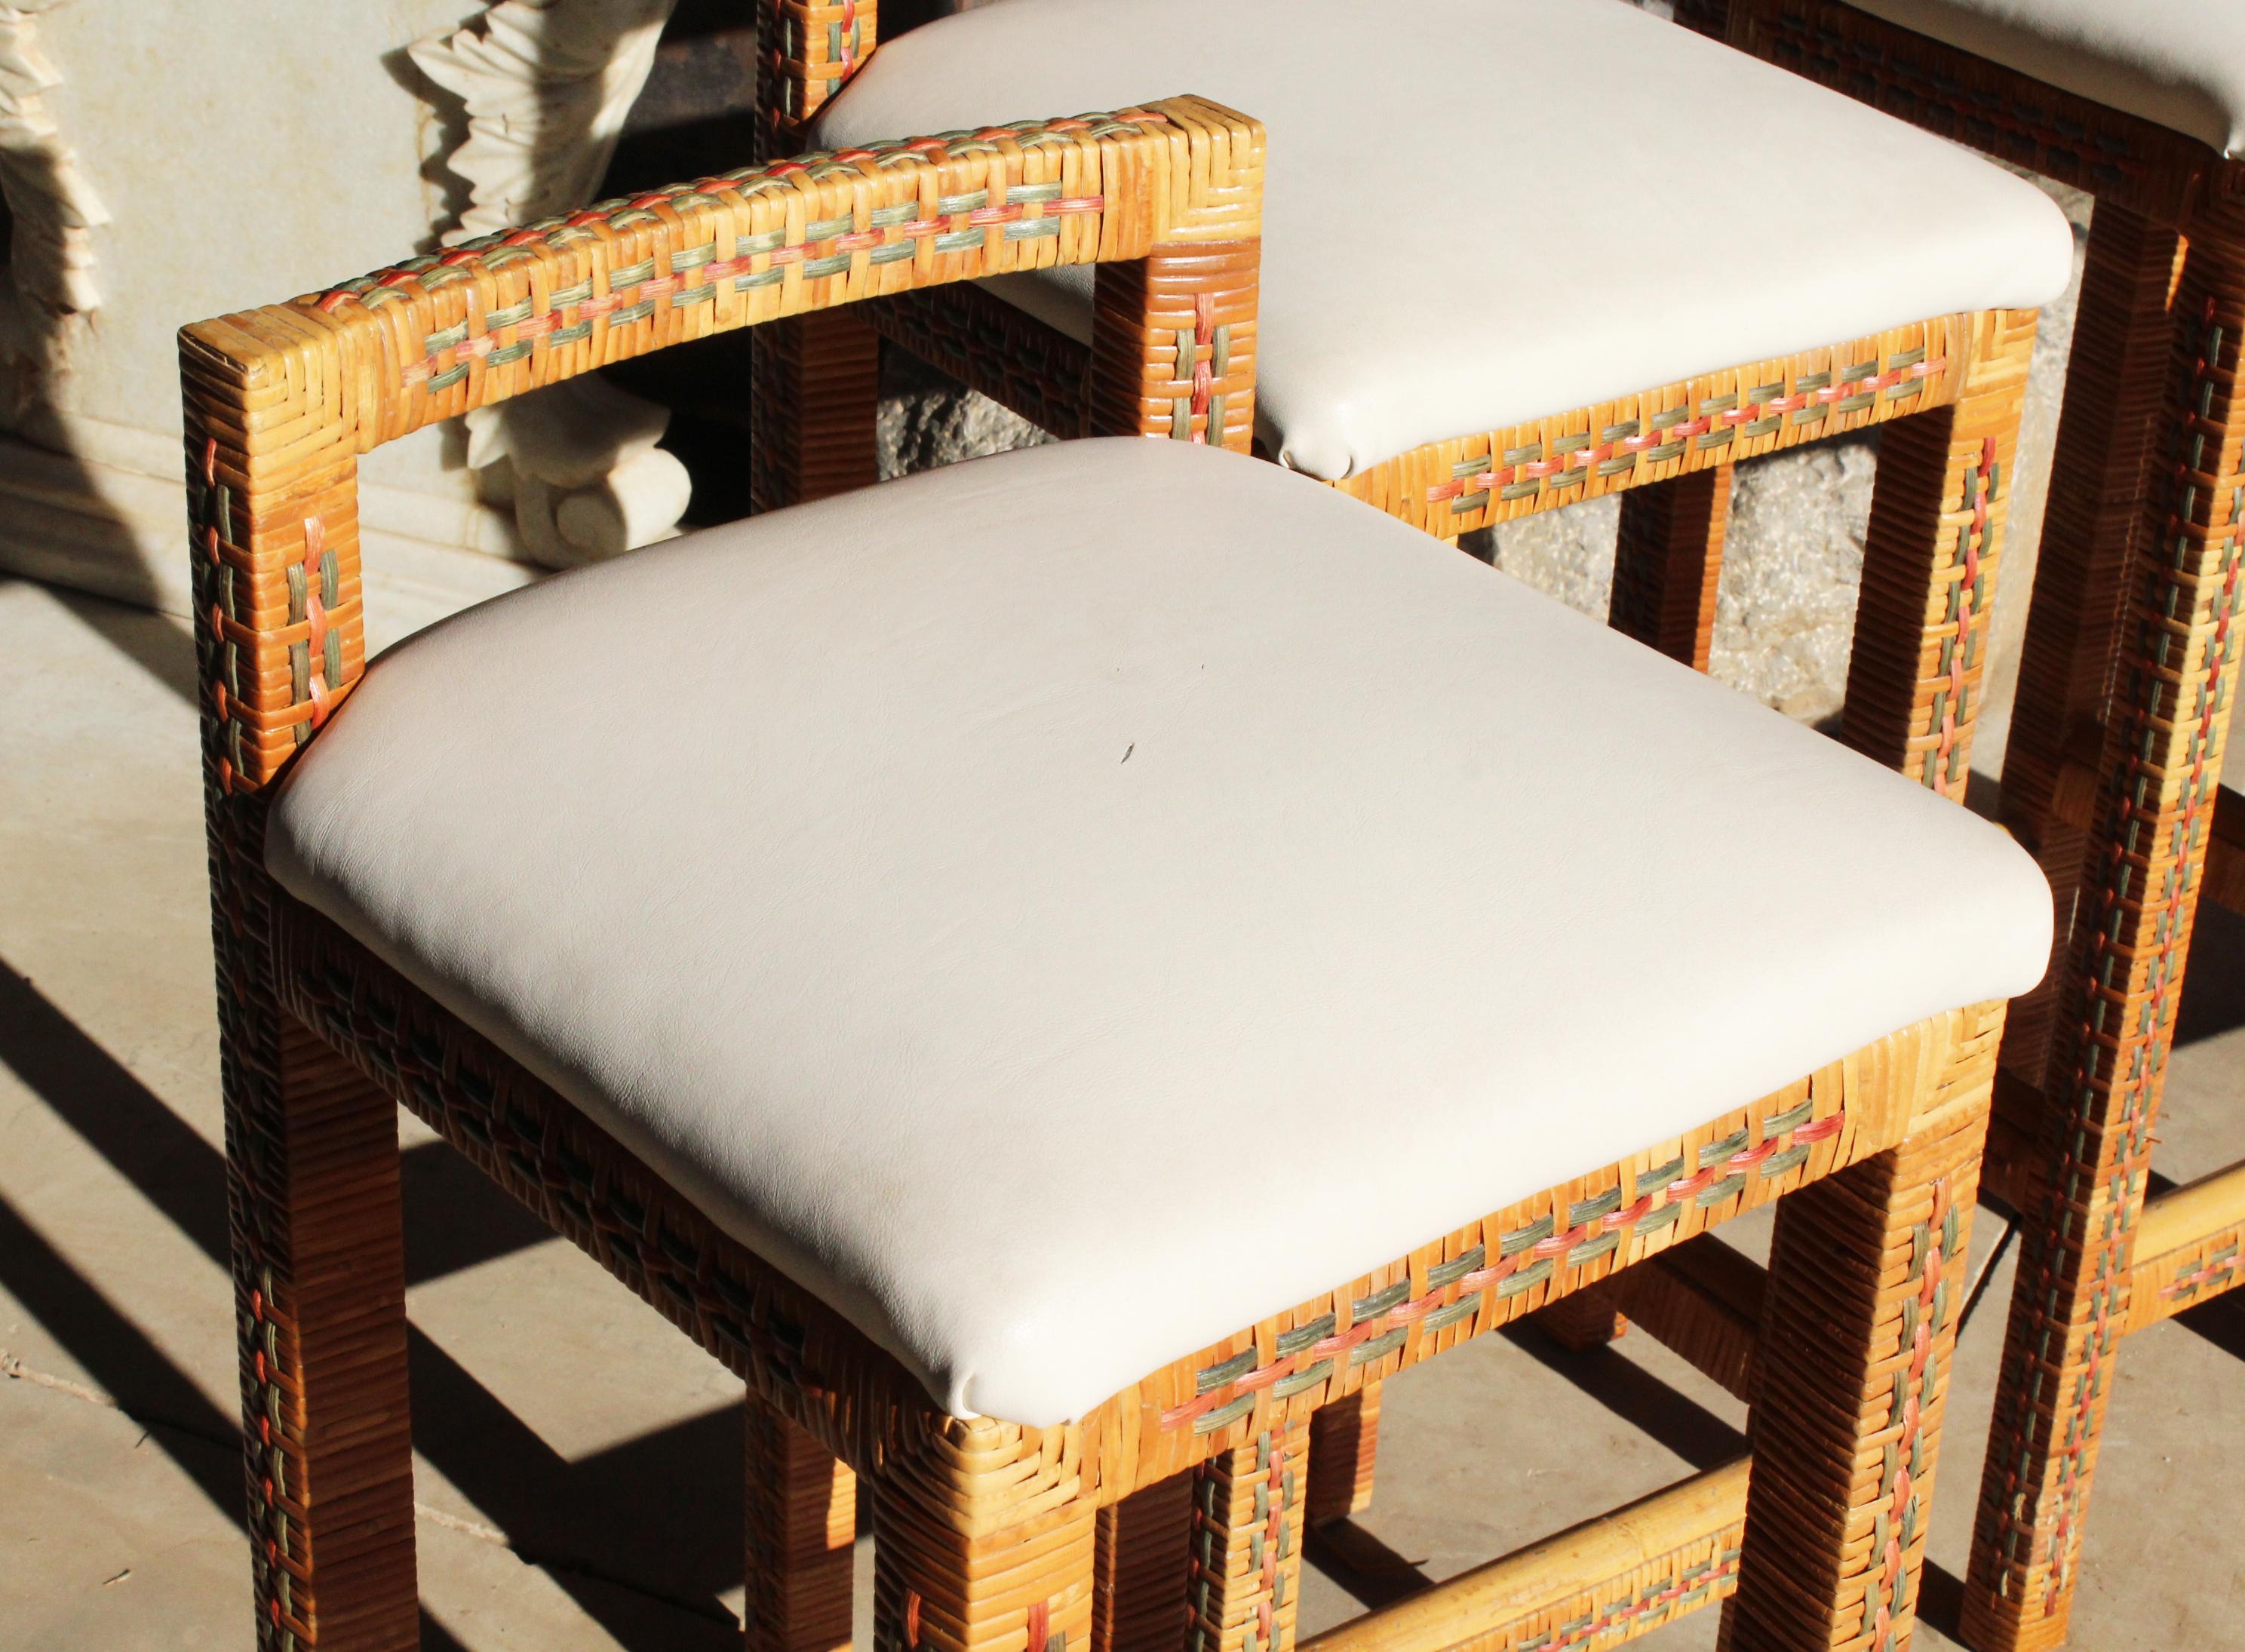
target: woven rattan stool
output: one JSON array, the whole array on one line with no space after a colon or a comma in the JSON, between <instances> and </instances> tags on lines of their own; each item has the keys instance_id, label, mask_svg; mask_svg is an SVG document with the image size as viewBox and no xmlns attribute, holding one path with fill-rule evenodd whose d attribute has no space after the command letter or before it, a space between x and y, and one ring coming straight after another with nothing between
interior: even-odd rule
<instances>
[{"instance_id":1,"label":"woven rattan stool","mask_svg":"<svg viewBox=\"0 0 2245 1652\"><path fill-rule=\"evenodd\" d=\"M1868 622L1848 687L1848 739L1943 789L1961 785L1977 701L1982 625L1996 568L2031 307L2063 290L2072 249L2057 211L2019 181L1820 91L1624 8L1563 0L1421 0L1383 19L1461 68L1432 76L1414 54L1357 50L1368 13L1360 0L1004 0L881 41L873 0L777 7L765 100L781 151L943 128L991 105L1109 107L1098 87L1165 82L1185 41L1218 94L1260 113L1294 165L1277 173L1266 221L1254 426L1231 392L1221 315L1177 331L1161 395L1180 434L1215 405L1236 443L1251 433L1269 454L1443 538L1617 491L1624 510L1611 617L1629 633L1704 667L1734 461L1922 411L1887 437L1867 550ZM759 341L759 486L767 503L809 498L873 477L875 330L1061 435L1083 430L1093 295L1065 271L955 288ZM1681 156L1702 132L1744 127L1786 134L1753 168L1650 164L1645 146ZM1401 140L1441 159L1411 166L1357 130L1368 108L1392 110ZM1942 234L1888 234L1940 201ZM1874 181L1846 194L1828 186L1848 167ZM1986 533L1957 531L1984 506Z\"/></svg>"},{"instance_id":2,"label":"woven rattan stool","mask_svg":"<svg viewBox=\"0 0 2245 1652\"><path fill-rule=\"evenodd\" d=\"M749 1391L750 1645L807 1652L841 1639L854 1475L872 1480L882 1652L1051 1652L1157 1644L1281 1652L1292 1638L1313 1418L1389 1376L1776 1199L1775 1255L1744 1535L1661 1513L1632 1525L1654 1547L1607 1573L1552 1566L1494 1643L1549 1647L1652 1622L1730 1588L1736 1647L1900 1646L1912 1614L2003 999L2031 985L2047 954L2048 894L2031 859L1963 810L1338 494L1204 443L1087 440L955 468L697 535L482 606L365 667L356 536L356 456L430 422L655 347L1045 256L1138 267L1102 303L1108 428L1138 432L1166 366L1177 273L1206 245L1229 293L1251 295L1262 134L1219 107L1180 100L700 179L186 330L183 352L252 1543L261 1644L394 1649L417 1637L395 1104L406 1105L745 1380Z\"/></svg>"},{"instance_id":3,"label":"woven rattan stool","mask_svg":"<svg viewBox=\"0 0 2245 1652\"><path fill-rule=\"evenodd\" d=\"M1842 722L1848 742L1953 797L1964 789L2033 318L2028 310L2064 288L2072 247L2058 211L2023 182L1828 94L1623 7L1563 0L1413 0L1407 33L1461 67L1434 76L1414 52L1362 52L1363 0L1005 0L881 41L873 0L776 7L764 94L771 144L859 144L897 131L942 129L987 106L1101 106L1107 89L1164 85L1187 40L1217 92L1261 114L1293 163L1277 171L1265 229L1254 420L1238 399L1221 297L1147 360L1170 369L1146 410L1150 427L1202 439L1208 409L1230 443L1260 450L1441 538L1617 492L1622 516L1610 618L1618 628L1699 669L1707 666L1734 462L1886 422ZM917 294L899 303L781 328L757 342L757 491L770 504L872 481L878 341L901 345L1055 433L1085 429L1092 322L1107 293L1062 270ZM1376 1449L1376 1393L1324 1414L1311 1509L1323 1521L1367 1506ZM1785 135L1746 167L1670 165L1704 133L1742 128ZM1366 109L1387 109L1441 163L1410 166L1358 132ZM1695 1313L1703 1357L1722 1344L1741 1384L1751 1337ZM1613 1317L1588 1301L1547 1326L1578 1344ZM1889 234L1940 203L1940 233Z\"/></svg>"},{"instance_id":4,"label":"woven rattan stool","mask_svg":"<svg viewBox=\"0 0 2245 1652\"><path fill-rule=\"evenodd\" d=\"M1727 9L1701 3L1687 17L1751 52L1944 134L2093 193L2096 207L2003 781L2002 816L2038 857L2059 897L2053 967L2045 990L2017 1007L2003 1051L1990 1188L2021 1213L2024 1245L1965 1597L1966 1635L1987 1652L2063 1641L2106 1399L2120 1340L2237 1283L2245 1222L2245 1165L2147 1201L2146 1182L2167 1053L2201 893L2245 911L2245 802L2220 785L2228 721L2239 689L2240 495L2245 408L2236 385L2245 317L2245 20L2234 6L2058 0L2026 7L1986 0L1738 0Z\"/></svg>"}]
</instances>

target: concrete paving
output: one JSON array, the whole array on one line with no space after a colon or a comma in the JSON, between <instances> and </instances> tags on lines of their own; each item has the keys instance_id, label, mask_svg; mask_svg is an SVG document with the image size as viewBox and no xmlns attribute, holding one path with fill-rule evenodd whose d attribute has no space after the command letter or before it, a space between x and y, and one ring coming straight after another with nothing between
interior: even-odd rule
<instances>
[{"instance_id":1,"label":"concrete paving","mask_svg":"<svg viewBox=\"0 0 2245 1652\"><path fill-rule=\"evenodd\" d=\"M240 1501L211 981L188 641L177 622L17 582L0 591L0 1649L245 1648L251 1642ZM431 1649L714 1649L738 1644L738 1387L727 1374L409 1123L405 1148L424 1642ZM1529 1332L1483 1340L1390 1385L1380 1497L1367 1529L1439 1579L1735 1451L1742 1411L1639 1334L1592 1355L1564 1355ZM2245 1486L2222 1455L2245 1435L2245 1303L2217 1302L2127 1345L2090 1533L2075 1644L2089 1649L2245 1648L2245 1624L2228 1606L2245 1586ZM2245 1154L2245 924L2206 919L2170 1089L2162 1169L2181 1179ZM1947 1647L2012 1262L2006 1249L1966 1330L1957 1372L1922 1647ZM1367 1580L1315 1574L1304 1591L1306 1630L1351 1616ZM1713 1645L1714 1615L1704 1612L1644 1642L1668 1652ZM2001 1235L1984 1212L1976 1238L1984 1256Z\"/></svg>"}]
</instances>

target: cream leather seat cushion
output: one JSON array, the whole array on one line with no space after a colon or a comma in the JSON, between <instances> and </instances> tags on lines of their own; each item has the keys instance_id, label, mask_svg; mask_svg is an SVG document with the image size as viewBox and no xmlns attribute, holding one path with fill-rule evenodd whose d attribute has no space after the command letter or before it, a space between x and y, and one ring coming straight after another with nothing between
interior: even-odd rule
<instances>
[{"instance_id":1,"label":"cream leather seat cushion","mask_svg":"<svg viewBox=\"0 0 2245 1652\"><path fill-rule=\"evenodd\" d=\"M1856 8L2059 87L2198 139L2232 159L2245 154L2245 6L2237 0L1849 0Z\"/></svg>"},{"instance_id":2,"label":"cream leather seat cushion","mask_svg":"<svg viewBox=\"0 0 2245 1652\"><path fill-rule=\"evenodd\" d=\"M1268 131L1258 393L1262 438L1285 464L1334 479L1432 442L1480 433L1711 370L1832 343L1943 313L2046 302L2067 285L2072 240L2061 213L2038 189L1943 140L1612 0L1000 0L887 41L820 120L815 140L828 147L1197 92L1264 120ZM1004 297L1088 339L1091 272L1077 268L995 282Z\"/></svg>"},{"instance_id":3,"label":"cream leather seat cushion","mask_svg":"<svg viewBox=\"0 0 2245 1652\"><path fill-rule=\"evenodd\" d=\"M1051 1425L1196 1348L1502 1205L1747 1102L1903 1024L2032 985L2046 956L2052 900L2031 859L1969 813L1361 504L1265 464L1189 445L1116 439L1029 450L702 533L496 599L415 637L381 658L281 789L268 837L271 870L655 1163L716 1220L892 1349L951 1410Z\"/></svg>"}]
</instances>

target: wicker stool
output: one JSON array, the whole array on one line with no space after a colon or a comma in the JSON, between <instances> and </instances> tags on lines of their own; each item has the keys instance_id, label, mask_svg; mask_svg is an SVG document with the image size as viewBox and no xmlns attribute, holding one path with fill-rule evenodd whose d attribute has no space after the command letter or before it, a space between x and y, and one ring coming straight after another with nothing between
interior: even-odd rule
<instances>
[{"instance_id":1,"label":"wicker stool","mask_svg":"<svg viewBox=\"0 0 2245 1652\"><path fill-rule=\"evenodd\" d=\"M1230 382L1224 295L1148 359L1171 370L1147 408L1148 429L1243 445L1251 432L1265 452L1442 538L1618 491L1622 517L1610 618L1618 628L1699 669L1708 663L1734 462L1886 421L1841 725L1848 743L1953 797L1964 790L2033 315L2066 282L2072 245L2057 209L2030 186L1889 120L1624 7L1560 0L1417 0L1400 13L1346 0L1022 0L944 18L881 44L873 0L778 7L783 41L764 88L774 145L853 145L901 131L942 129L990 106L1109 106L1166 85L1188 41L1198 85L1265 118L1289 163L1275 171L1266 226L1252 422ZM758 491L774 504L872 481L878 340L899 343L1055 432L1082 430L1095 373L1085 352L1101 305L1139 303L1122 279L1057 269L939 290L778 328L757 342ZM1327 1520L1367 1506L1376 1448L1376 1395L1325 1414L1312 1511ZM1589 1300L1546 1326L1576 1345L1612 1332L1613 1313ZM1694 1355L1738 1361L1752 1340L1718 1330L1693 1294ZM1748 166L1688 159L1740 128L1774 136ZM1364 140L1364 112L1399 122L1398 141L1442 162L1406 165L1395 142ZM1354 48L1406 16L1410 48Z\"/></svg>"},{"instance_id":2,"label":"wicker stool","mask_svg":"<svg viewBox=\"0 0 2245 1652\"><path fill-rule=\"evenodd\" d=\"M747 1382L751 1646L815 1652L843 1639L855 1474L874 1480L881 1652L1050 1652L1154 1644L1282 1652L1292 1636L1312 1418L1387 1377L1761 1204L1780 1199L1745 1531L1659 1514L1629 1527L1653 1545L1609 1575L1557 1566L1491 1629L1508 1646L1575 1642L1577 1620L1638 1628L1730 1588L1736 1647L1901 1646L1913 1610L2003 999L2032 985L2047 953L2048 893L2031 859L1964 810L1340 496L1238 456L1172 442L1083 441L980 463L706 532L488 603L365 667L356 533L356 455L439 418L676 341L1049 256L1142 264L1208 244L1231 291L1251 293L1262 134L1212 105L1184 100L701 179L187 330L183 349L252 1540L261 1645L397 1649L417 1635L395 1112L404 1104ZM1102 306L1102 425L1141 430L1174 293L1142 275L1143 310Z\"/></svg>"},{"instance_id":3,"label":"wicker stool","mask_svg":"<svg viewBox=\"0 0 2245 1652\"><path fill-rule=\"evenodd\" d=\"M2147 1202L2146 1181L2167 1051L2201 893L2245 911L2245 799L2219 787L2227 722L2239 690L2240 496L2245 406L2236 384L2245 317L2245 20L2235 6L2052 0L2029 8L1988 0L1736 0L1726 25L1737 46L1941 132L2093 193L2096 206L2004 778L2001 811L2059 891L2054 966L2044 991L2018 1005L2004 1046L1991 1188L2022 1214L2025 1241L1966 1593L1965 1631L1986 1652L2063 1641L2119 1340L2239 1282L2235 1259L2245 1234L2245 1165ZM1722 33L1725 8L1701 1L1690 20Z\"/></svg>"},{"instance_id":4,"label":"wicker stool","mask_svg":"<svg viewBox=\"0 0 2245 1652\"><path fill-rule=\"evenodd\" d=\"M2064 290L2072 248L2058 211L2023 182L1825 92L1625 8L1561 0L1419 0L1399 14L1350 0L1019 0L942 18L881 44L873 1L779 8L786 45L766 87L776 145L845 145L950 125L988 106L1110 107L1161 89L1187 48L1197 84L1266 119L1290 165L1274 172L1265 233L1253 427L1227 384L1220 315L1177 329L1150 420L1199 437L1211 405L1235 444L1252 430L1263 451L1443 538L1617 491L1624 509L1611 616L1621 629L1698 667L1706 664L1733 462L1922 410L1886 437L1866 557L1867 624L1848 685L1848 740L1945 789L1963 785L2032 315L2023 311ZM1082 271L1052 271L925 295L774 335L758 361L762 497L773 504L872 479L875 332L1061 434L1085 430L1089 337L1099 301ZM1780 134L1746 166L1692 159L1740 130ZM1939 234L1911 230L1937 202ZM1367 142L1360 122L1376 110L1384 132ZM1984 504L1985 532L1958 536Z\"/></svg>"}]
</instances>

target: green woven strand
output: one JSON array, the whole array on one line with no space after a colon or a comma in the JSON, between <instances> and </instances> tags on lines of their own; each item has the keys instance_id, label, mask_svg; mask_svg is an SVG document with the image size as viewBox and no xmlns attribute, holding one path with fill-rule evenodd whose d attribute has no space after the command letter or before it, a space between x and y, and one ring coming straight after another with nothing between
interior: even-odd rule
<instances>
[{"instance_id":1,"label":"green woven strand","mask_svg":"<svg viewBox=\"0 0 2245 1652\"><path fill-rule=\"evenodd\" d=\"M1258 1358L1257 1349L1251 1347L1229 1358L1202 1369L1196 1373L1196 1391L1200 1394L1224 1385L1256 1369Z\"/></svg>"},{"instance_id":2,"label":"green woven strand","mask_svg":"<svg viewBox=\"0 0 2245 1652\"><path fill-rule=\"evenodd\" d=\"M1193 1420L1192 1432L1196 1434L1205 1434L1216 1432L1248 1415L1255 1405L1256 1395L1250 1393L1204 1413Z\"/></svg>"},{"instance_id":3,"label":"green woven strand","mask_svg":"<svg viewBox=\"0 0 2245 1652\"><path fill-rule=\"evenodd\" d=\"M1395 1329L1359 1345L1351 1351L1350 1361L1352 1366L1370 1364L1401 1348L1407 1337L1408 1329L1404 1327Z\"/></svg>"},{"instance_id":4,"label":"green woven strand","mask_svg":"<svg viewBox=\"0 0 2245 1652\"><path fill-rule=\"evenodd\" d=\"M1395 1283L1352 1303L1353 1320L1359 1323L1384 1313L1408 1299L1410 1288L1407 1280Z\"/></svg>"},{"instance_id":5,"label":"green woven strand","mask_svg":"<svg viewBox=\"0 0 2245 1652\"><path fill-rule=\"evenodd\" d=\"M1479 1269L1484 1264L1486 1254L1485 1246L1475 1245L1453 1260L1431 1266L1427 1272L1429 1289L1440 1290Z\"/></svg>"}]
</instances>

